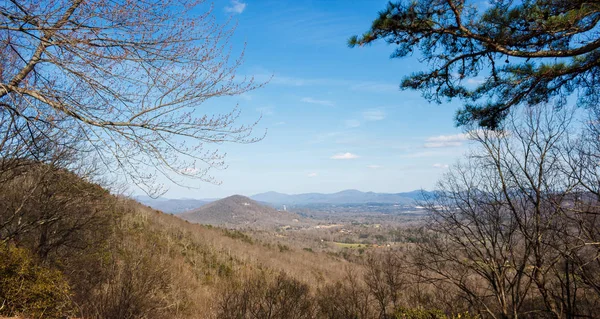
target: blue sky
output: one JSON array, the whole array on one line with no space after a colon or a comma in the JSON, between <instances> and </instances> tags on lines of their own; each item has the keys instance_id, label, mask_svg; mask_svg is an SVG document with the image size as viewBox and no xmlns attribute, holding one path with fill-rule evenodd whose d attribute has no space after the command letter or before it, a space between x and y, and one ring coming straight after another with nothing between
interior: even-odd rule
<instances>
[{"instance_id":1,"label":"blue sky","mask_svg":"<svg viewBox=\"0 0 600 319\"><path fill-rule=\"evenodd\" d=\"M164 197L212 198L238 194L250 195L271 190L286 193L321 192L331 193L346 189L382 192L400 192L423 188L432 189L440 175L466 151L467 145L460 129L454 126L454 115L460 103L429 104L418 92L400 91L398 87L403 76L425 68L416 56L404 59L389 59L393 47L383 43L351 49L346 44L349 36L365 32L378 12L385 7L387 1L286 1L229 0L214 2L214 13L222 22L232 16L238 27L231 43L237 51L246 43L244 64L238 73L255 77L259 81L271 80L266 86L238 97L212 100L209 104L226 110L238 103L243 112L243 120L248 123L262 115L262 119L256 128L258 136L267 129L267 136L258 143L246 145L225 144L218 147L227 153L228 169L212 172L222 185L188 182L197 188L189 189L167 184L170 189Z\"/></svg>"}]
</instances>

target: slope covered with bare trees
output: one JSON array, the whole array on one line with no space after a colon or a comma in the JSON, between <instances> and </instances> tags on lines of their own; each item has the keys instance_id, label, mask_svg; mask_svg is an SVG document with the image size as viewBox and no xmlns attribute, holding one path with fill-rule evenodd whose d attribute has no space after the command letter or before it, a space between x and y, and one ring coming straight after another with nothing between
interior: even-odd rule
<instances>
[{"instance_id":1,"label":"slope covered with bare trees","mask_svg":"<svg viewBox=\"0 0 600 319\"><path fill-rule=\"evenodd\" d=\"M97 185L86 182L70 172L38 164L13 182L0 185L0 204L3 211L15 211L14 215L0 214L0 232L2 239L0 253L0 314L37 318L63 318L70 316L90 318L209 318L216 315L217 309L214 305L222 290L248 278L268 278L281 275L313 288L324 282L343 278L342 269L350 263L337 257L288 249L284 251L272 243L258 241L241 232L192 224L181 219L146 207L132 200L113 196Z\"/></svg>"},{"instance_id":2,"label":"slope covered with bare trees","mask_svg":"<svg viewBox=\"0 0 600 319\"><path fill-rule=\"evenodd\" d=\"M254 229L284 227L295 227L306 226L308 223L299 216L286 211L280 211L271 207L261 204L247 197L239 195L235 195L209 203L191 211L178 215L182 218L191 222L231 228L250 228Z\"/></svg>"}]
</instances>

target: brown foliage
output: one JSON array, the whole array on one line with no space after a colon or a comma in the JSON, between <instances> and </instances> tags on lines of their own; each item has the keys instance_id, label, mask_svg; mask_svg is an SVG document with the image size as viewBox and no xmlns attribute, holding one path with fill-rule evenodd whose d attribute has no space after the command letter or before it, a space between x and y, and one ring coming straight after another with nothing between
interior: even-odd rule
<instances>
[{"instance_id":1,"label":"brown foliage","mask_svg":"<svg viewBox=\"0 0 600 319\"><path fill-rule=\"evenodd\" d=\"M62 318L66 315L73 313L73 306L70 300L70 288L64 277L59 271L39 265L31 254L24 249L4 244L0 248L0 315L12 316L17 315L27 318Z\"/></svg>"},{"instance_id":2,"label":"brown foliage","mask_svg":"<svg viewBox=\"0 0 600 319\"><path fill-rule=\"evenodd\" d=\"M295 319L314 318L314 307L310 292L310 289L308 285L290 277L284 273L273 276L265 272L261 272L244 281L230 284L221 295L218 302L218 311L217 318L222 319L240 318L249 319L282 319L286 318Z\"/></svg>"},{"instance_id":3,"label":"brown foliage","mask_svg":"<svg viewBox=\"0 0 600 319\"><path fill-rule=\"evenodd\" d=\"M317 291L316 298L318 306L318 313L320 317L330 319L354 318L358 319L375 318L375 313L371 304L372 298L364 283L359 280L356 275L351 269L347 269L344 280L327 285Z\"/></svg>"},{"instance_id":4,"label":"brown foliage","mask_svg":"<svg viewBox=\"0 0 600 319\"><path fill-rule=\"evenodd\" d=\"M5 242L11 241L28 248L44 261L48 259L60 259L73 251L84 250L91 246L98 245L106 236L113 218L112 211L115 202L108 195L107 191L96 185L84 182L76 175L52 165L39 164L28 166L26 171L0 185L0 241Z\"/></svg>"}]
</instances>

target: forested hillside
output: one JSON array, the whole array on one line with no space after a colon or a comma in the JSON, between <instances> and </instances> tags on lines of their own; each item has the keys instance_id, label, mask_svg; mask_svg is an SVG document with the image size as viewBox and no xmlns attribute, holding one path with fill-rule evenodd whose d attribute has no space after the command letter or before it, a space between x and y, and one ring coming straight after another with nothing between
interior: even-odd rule
<instances>
[{"instance_id":1,"label":"forested hillside","mask_svg":"<svg viewBox=\"0 0 600 319\"><path fill-rule=\"evenodd\" d=\"M309 224L308 222L299 216L286 211L279 211L271 207L260 204L253 200L247 197L239 195L235 195L209 203L201 207L179 215L182 218L191 222L231 228L251 228L258 229L263 228L286 227L296 227L305 226Z\"/></svg>"},{"instance_id":2,"label":"forested hillside","mask_svg":"<svg viewBox=\"0 0 600 319\"><path fill-rule=\"evenodd\" d=\"M62 318L68 316L92 318L208 318L218 313L216 305L223 287L228 287L249 278L270 278L274 276L286 276L312 288L343 277L343 270L348 262L336 257L281 248L275 243L258 242L241 232L193 224L144 206L130 199L114 197L100 187L82 180L70 172L42 165L33 165L23 169L20 176L11 183L3 183L0 199L3 211L16 211L18 216L2 215L0 232L3 238L0 262L0 298L2 302L0 314L40 318Z\"/></svg>"}]
</instances>

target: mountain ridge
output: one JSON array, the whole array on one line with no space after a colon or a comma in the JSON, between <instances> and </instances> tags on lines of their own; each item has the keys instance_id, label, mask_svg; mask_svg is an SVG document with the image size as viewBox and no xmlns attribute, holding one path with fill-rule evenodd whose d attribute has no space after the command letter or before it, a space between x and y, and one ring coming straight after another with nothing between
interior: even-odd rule
<instances>
[{"instance_id":1,"label":"mountain ridge","mask_svg":"<svg viewBox=\"0 0 600 319\"><path fill-rule=\"evenodd\" d=\"M322 204L355 204L378 203L408 205L414 204L425 197L434 193L430 191L416 190L407 192L391 193L381 193L370 191L365 192L354 189L348 189L333 193L319 193L313 192L309 193L289 194L273 191L256 194L246 197L262 204L281 205L299 205ZM146 205L165 212L177 214L194 210L211 202L217 201L220 199L178 199L158 198L154 199L138 195L135 199Z\"/></svg>"},{"instance_id":2,"label":"mountain ridge","mask_svg":"<svg viewBox=\"0 0 600 319\"><path fill-rule=\"evenodd\" d=\"M405 204L411 204L418 200L422 200L433 192L421 190L416 190L408 192L390 193L363 192L355 189L348 189L333 193L312 193L290 194L281 193L272 191L253 195L250 198L257 201L275 204L353 204L376 203Z\"/></svg>"},{"instance_id":3,"label":"mountain ridge","mask_svg":"<svg viewBox=\"0 0 600 319\"><path fill-rule=\"evenodd\" d=\"M202 199L180 198L182 199L157 198L153 198L148 196L136 196L132 198L140 203L155 209L162 211L166 213L177 214L187 211L195 209L204 205L210 202L210 201Z\"/></svg>"},{"instance_id":4,"label":"mountain ridge","mask_svg":"<svg viewBox=\"0 0 600 319\"><path fill-rule=\"evenodd\" d=\"M191 211L180 214L179 217L188 221L197 223L230 228L237 228L250 226L254 227L265 228L288 226L292 227L301 225L300 217L286 211L279 211L271 207L262 204L245 196L239 195L234 195L209 203Z\"/></svg>"}]
</instances>

